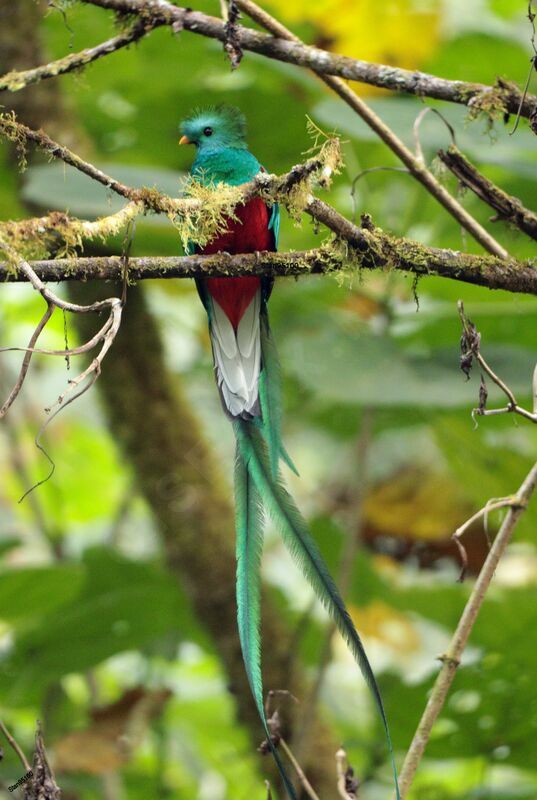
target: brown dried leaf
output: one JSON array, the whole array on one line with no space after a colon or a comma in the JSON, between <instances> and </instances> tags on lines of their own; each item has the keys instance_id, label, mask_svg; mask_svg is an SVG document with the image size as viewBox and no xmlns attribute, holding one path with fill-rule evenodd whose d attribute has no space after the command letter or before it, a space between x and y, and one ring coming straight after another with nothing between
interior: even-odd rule
<instances>
[{"instance_id":1,"label":"brown dried leaf","mask_svg":"<svg viewBox=\"0 0 537 800\"><path fill-rule=\"evenodd\" d=\"M67 772L81 772L98 775L118 769L128 762L134 750L139 743L152 719L160 715L171 694L168 689L147 691L140 686L127 691L116 703L95 709L92 713L93 721L86 729L70 733L57 742L55 748L55 762L57 770Z\"/></svg>"}]
</instances>

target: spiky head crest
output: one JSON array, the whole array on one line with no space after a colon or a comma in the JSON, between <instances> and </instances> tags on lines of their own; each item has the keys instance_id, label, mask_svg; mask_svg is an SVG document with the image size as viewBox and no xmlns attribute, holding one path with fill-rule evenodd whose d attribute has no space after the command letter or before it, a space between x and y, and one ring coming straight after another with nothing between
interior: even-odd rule
<instances>
[{"instance_id":1,"label":"spiky head crest","mask_svg":"<svg viewBox=\"0 0 537 800\"><path fill-rule=\"evenodd\" d=\"M219 106L197 109L180 124L180 132L192 143L198 148L214 148L223 147L246 148L246 121L244 115L237 107L223 105Z\"/></svg>"}]
</instances>

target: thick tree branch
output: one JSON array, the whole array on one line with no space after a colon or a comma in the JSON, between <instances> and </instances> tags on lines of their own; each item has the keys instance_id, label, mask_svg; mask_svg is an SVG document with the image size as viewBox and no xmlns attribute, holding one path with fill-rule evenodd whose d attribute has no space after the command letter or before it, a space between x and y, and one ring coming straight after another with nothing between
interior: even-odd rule
<instances>
[{"instance_id":1,"label":"thick tree branch","mask_svg":"<svg viewBox=\"0 0 537 800\"><path fill-rule=\"evenodd\" d=\"M206 262L175 259L164 264L167 276L190 277L201 274L240 274L240 270L261 274L296 274L302 272L326 272L350 264L367 268L389 267L421 274L438 274L485 286L535 294L535 271L530 262L520 262L507 258L501 248L502 260L480 257L427 247L412 241L389 236L373 226L368 218L364 217L362 227L356 226L330 206L308 193L313 181L325 186L340 164L338 139L327 139L317 155L279 177L262 173L254 180L240 187L219 187L210 195L211 215L207 214L209 227L206 231L202 224L210 197L171 198L153 189L136 189L114 179L40 131L31 130L9 115L0 117L0 132L17 142L33 142L46 152L64 161L130 201L125 208L110 217L92 222L78 220L62 215L1 225L4 234L10 238L14 249L18 240L40 239L41 244L58 237L73 246L86 238L109 235L146 208L168 215L177 222L181 218L189 236L182 232L183 239L209 235L237 203L244 202L252 196L261 196L270 201L278 200L290 207L295 214L304 211L327 227L350 246L349 252L342 254L333 249L313 251L315 255L285 254L258 256L237 256L230 260L225 255ZM134 277L148 277L158 262L161 271L164 263L159 258L152 265L146 259L143 271ZM69 279L69 273L84 277L72 269L72 261L58 277L57 265L52 268L56 279ZM8 280L10 271L6 265L3 272Z\"/></svg>"},{"instance_id":2,"label":"thick tree branch","mask_svg":"<svg viewBox=\"0 0 537 800\"><path fill-rule=\"evenodd\" d=\"M133 281L158 278L186 278L241 275L292 276L380 268L412 273L420 276L435 275L489 288L537 295L537 269L529 262L467 254L445 249L427 247L411 240L395 238L377 229L363 229L348 223L351 246L347 252L343 246L327 246L309 251L228 255L224 254L168 257L142 257L129 259L129 279ZM33 269L42 281L101 280L120 280L123 274L124 262L119 256L74 258L30 262ZM27 280L23 273L5 262L0 264L0 282L18 282ZM332 221L334 229L337 218Z\"/></svg>"},{"instance_id":3,"label":"thick tree branch","mask_svg":"<svg viewBox=\"0 0 537 800\"><path fill-rule=\"evenodd\" d=\"M380 64L372 63L335 54L295 41L287 41L278 33L278 39L237 24L235 31L237 42L241 48L281 61L312 69L317 72L421 97L428 97L465 105L472 109L495 110L496 115L505 112L516 114L522 100L522 93L516 86L500 81L494 86L461 81L453 81L418 71L412 71ZM84 2L106 8L140 14L144 12L157 24L164 24L225 42L226 38L225 23L220 19L192 10L178 7L162 0L82 0ZM521 116L530 117L537 109L537 96L527 95L522 104Z\"/></svg>"},{"instance_id":4,"label":"thick tree branch","mask_svg":"<svg viewBox=\"0 0 537 800\"><path fill-rule=\"evenodd\" d=\"M496 219L505 220L518 228L532 238L537 240L537 214L523 206L519 199L506 193L478 171L476 167L460 152L456 146L452 145L446 151L440 150L438 156L445 165L457 178L462 185L468 188L498 213Z\"/></svg>"},{"instance_id":5,"label":"thick tree branch","mask_svg":"<svg viewBox=\"0 0 537 800\"><path fill-rule=\"evenodd\" d=\"M482 568L446 653L441 657L442 667L438 675L402 768L399 779L399 785L402 800L406 797L430 737L433 726L443 707L449 690L461 661L461 658L499 562L508 545L516 526L537 486L537 462L532 468L516 494Z\"/></svg>"}]
</instances>

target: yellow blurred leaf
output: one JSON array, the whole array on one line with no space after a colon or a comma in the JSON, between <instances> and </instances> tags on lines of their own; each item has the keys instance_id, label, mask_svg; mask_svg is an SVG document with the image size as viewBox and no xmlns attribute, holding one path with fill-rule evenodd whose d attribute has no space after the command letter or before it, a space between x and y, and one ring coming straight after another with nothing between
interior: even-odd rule
<instances>
[{"instance_id":1,"label":"yellow blurred leaf","mask_svg":"<svg viewBox=\"0 0 537 800\"><path fill-rule=\"evenodd\" d=\"M432 541L448 539L458 526L471 515L472 509L460 488L448 475L415 469L406 469L371 490L365 500L364 509L367 524L382 534L399 537L411 540Z\"/></svg>"},{"instance_id":2,"label":"yellow blurred leaf","mask_svg":"<svg viewBox=\"0 0 537 800\"><path fill-rule=\"evenodd\" d=\"M284 21L289 23L306 22L313 24L317 32L315 43L338 53L360 59L413 69L418 67L434 52L438 42L441 16L441 0L387 0L383 3L376 0L290 0L271 0L267 4Z\"/></svg>"}]
</instances>

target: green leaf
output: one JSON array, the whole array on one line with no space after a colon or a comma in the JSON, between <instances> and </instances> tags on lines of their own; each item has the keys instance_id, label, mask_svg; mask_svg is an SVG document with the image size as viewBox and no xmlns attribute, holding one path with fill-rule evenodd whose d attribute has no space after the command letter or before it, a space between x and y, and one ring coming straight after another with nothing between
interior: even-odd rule
<instances>
[{"instance_id":1,"label":"green leaf","mask_svg":"<svg viewBox=\"0 0 537 800\"><path fill-rule=\"evenodd\" d=\"M78 595L84 579L84 570L79 565L63 565L59 566L14 569L0 574L0 619L14 624L24 621L35 620L65 605Z\"/></svg>"},{"instance_id":2,"label":"green leaf","mask_svg":"<svg viewBox=\"0 0 537 800\"><path fill-rule=\"evenodd\" d=\"M455 344L450 348L403 348L397 341L384 336L376 336L366 331L349 332L344 329L325 326L312 330L302 329L300 336L288 336L283 346L283 362L287 370L296 377L322 401L379 407L429 407L442 408L473 407L477 405L478 388L475 383L465 381L458 367L458 348ZM515 390L527 395L534 355L530 350L497 346L487 351L500 373ZM491 400L499 394L491 389Z\"/></svg>"},{"instance_id":3,"label":"green leaf","mask_svg":"<svg viewBox=\"0 0 537 800\"><path fill-rule=\"evenodd\" d=\"M14 649L4 662L0 675L0 690L9 694L10 702L28 701L28 695L35 696L51 681L71 672L86 670L113 655L131 649L140 649L171 632L194 639L198 639L198 631L191 619L188 602L174 579L162 569L150 563L130 561L98 548L85 554L85 583L77 595L71 587L71 602L35 621L33 627L17 636Z\"/></svg>"}]
</instances>

